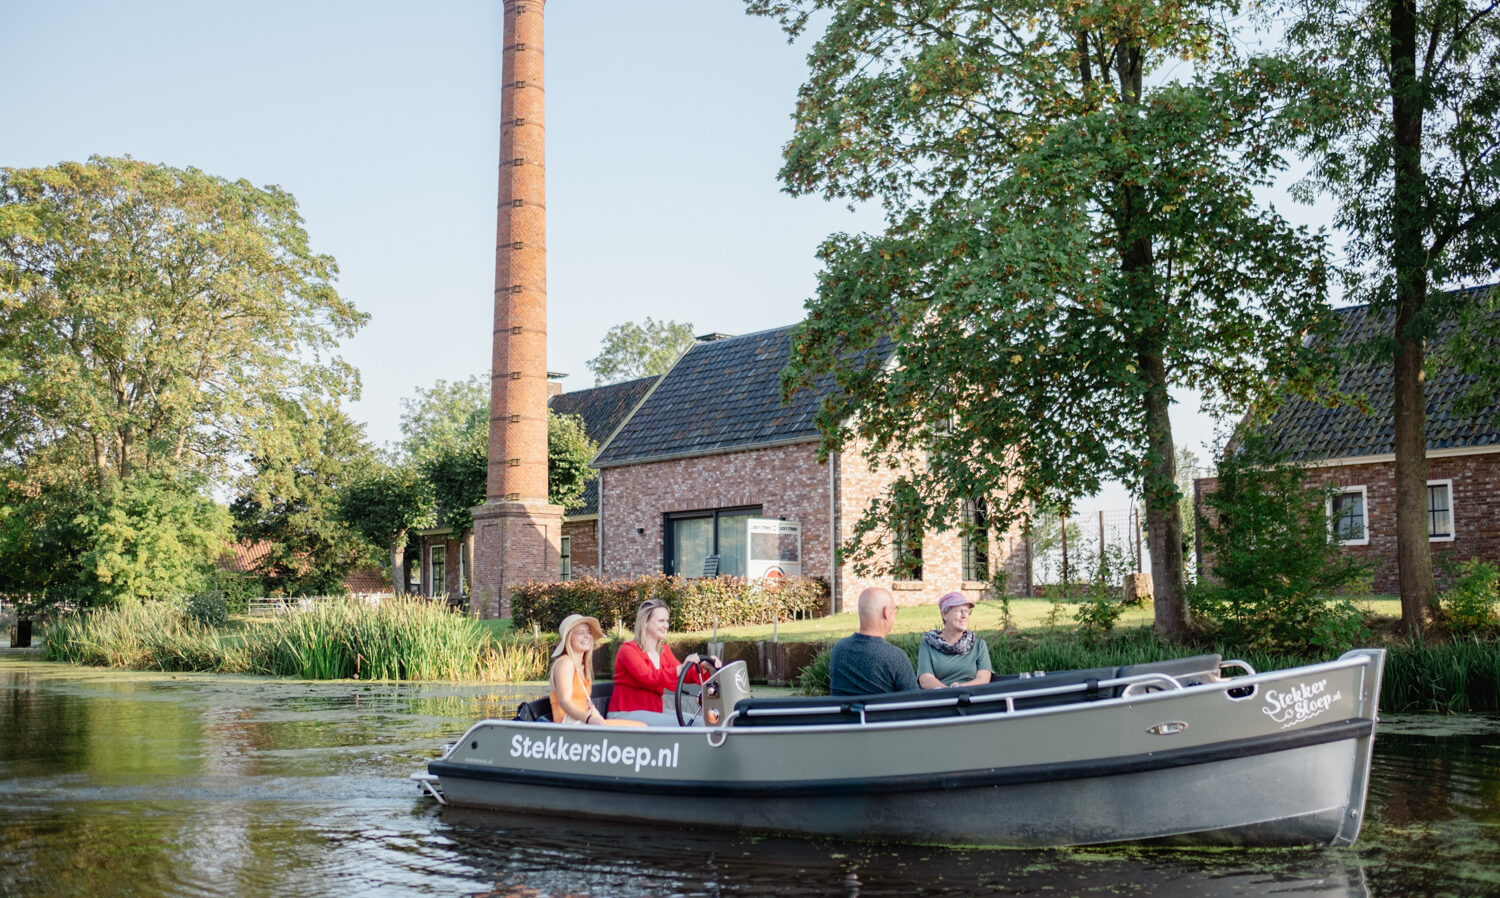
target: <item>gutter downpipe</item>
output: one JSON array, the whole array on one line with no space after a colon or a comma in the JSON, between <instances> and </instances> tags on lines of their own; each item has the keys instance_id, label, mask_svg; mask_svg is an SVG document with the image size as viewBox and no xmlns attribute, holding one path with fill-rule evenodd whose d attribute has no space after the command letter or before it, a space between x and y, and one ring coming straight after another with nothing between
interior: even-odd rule
<instances>
[{"instance_id":1,"label":"gutter downpipe","mask_svg":"<svg viewBox=\"0 0 1500 898\"><path fill-rule=\"evenodd\" d=\"M836 467L839 463L839 454L835 452L830 456L829 465L830 476L829 481L829 506L830 516L829 527L830 543L829 547L830 577L830 599L831 613L838 614L841 610L839 600L839 573L836 562L836 540L837 528L835 514Z\"/></svg>"}]
</instances>

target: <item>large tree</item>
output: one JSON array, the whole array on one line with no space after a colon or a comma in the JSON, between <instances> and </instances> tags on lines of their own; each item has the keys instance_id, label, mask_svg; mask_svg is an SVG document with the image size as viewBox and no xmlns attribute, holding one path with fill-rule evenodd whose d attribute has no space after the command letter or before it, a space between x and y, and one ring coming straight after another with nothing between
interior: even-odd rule
<instances>
[{"instance_id":1,"label":"large tree","mask_svg":"<svg viewBox=\"0 0 1500 898\"><path fill-rule=\"evenodd\" d=\"M1380 0L1350 3L1331 0L1289 0L1287 6L1295 15L1287 32L1288 54L1266 63L1272 84L1304 88L1286 118L1314 163L1305 189L1330 193L1339 201L1335 223L1349 234L1349 296L1385 313L1391 322L1385 340L1370 349L1390 360L1393 390L1398 564L1403 623L1419 631L1438 613L1427 526L1425 361L1437 319L1487 298L1471 290L1432 295L1433 288L1453 288L1493 278L1500 265L1500 7L1494 0ZM1477 348L1493 359L1496 344L1488 341Z\"/></svg>"},{"instance_id":2,"label":"large tree","mask_svg":"<svg viewBox=\"0 0 1500 898\"><path fill-rule=\"evenodd\" d=\"M1159 633L1176 638L1191 624L1183 591L1182 529L1169 408L1173 387L1197 387L1217 407L1243 406L1262 394L1269 381L1301 378L1302 332L1317 326L1324 304L1320 241L1256 205L1251 189L1270 180L1282 161L1260 138L1262 107L1239 91L1234 43L1224 24L1236 12L1233 2L1033 2L1029 0L746 0L751 13L775 16L794 37L815 23L823 30L809 57L810 76L800 91L782 179L792 193L881 202L888 213L884 234L832 235L820 250L824 268L783 384L793 390L831 372L840 388L820 413L825 452L859 445L870 459L906 472L857 524L846 550L856 558L886 555L883 533L954 527L964 500L984 496L997 526L1043 506L1069 507L1113 477L1140 489L1146 506ZM874 351L889 339L895 364Z\"/></svg>"},{"instance_id":3,"label":"large tree","mask_svg":"<svg viewBox=\"0 0 1500 898\"><path fill-rule=\"evenodd\" d=\"M51 466L79 472L101 485L111 473L128 480L135 471L224 473L226 460L244 456L254 430L275 419L280 402L297 396L350 393L358 383L352 371L332 354L339 338L351 335L366 318L332 288L336 269L332 258L312 252L293 197L282 190L124 158L92 157L88 162L27 169L0 168L0 388L0 456L38 476Z\"/></svg>"},{"instance_id":4,"label":"large tree","mask_svg":"<svg viewBox=\"0 0 1500 898\"><path fill-rule=\"evenodd\" d=\"M0 591L25 591L44 601L111 602L127 596L161 596L198 589L227 544L228 516L207 497L226 482L231 462L250 456L256 435L269 429L287 402L350 392L358 385L352 371L333 354L338 339L352 334L365 318L333 290L334 260L311 251L294 199L283 190L125 158L91 158L88 162L0 170L0 463L6 467L0 495Z\"/></svg>"},{"instance_id":5,"label":"large tree","mask_svg":"<svg viewBox=\"0 0 1500 898\"><path fill-rule=\"evenodd\" d=\"M586 362L594 376L596 385L621 382L651 375L665 374L694 340L692 323L669 320L656 321L648 316L642 323L628 322L610 327L602 341L600 354Z\"/></svg>"}]
</instances>

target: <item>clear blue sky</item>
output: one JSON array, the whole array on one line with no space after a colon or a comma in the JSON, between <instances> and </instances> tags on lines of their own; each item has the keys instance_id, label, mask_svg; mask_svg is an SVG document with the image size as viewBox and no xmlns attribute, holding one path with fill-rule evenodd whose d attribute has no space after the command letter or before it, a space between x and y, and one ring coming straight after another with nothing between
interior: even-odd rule
<instances>
[{"instance_id":1,"label":"clear blue sky","mask_svg":"<svg viewBox=\"0 0 1500 898\"><path fill-rule=\"evenodd\" d=\"M297 196L314 247L338 259L341 291L372 319L343 351L363 376L363 398L350 408L377 444L398 438L399 400L416 388L485 371L490 351L502 8L500 0L456 0L433 4L338 0L228 4L166 0L0 0L0 96L4 96L0 166L39 166L100 155L123 155L283 187ZM741 0L551 0L547 6L549 368L570 373L567 389L593 385L586 366L610 325L649 317L690 321L698 332L746 333L796 322L815 284L817 243L830 231L878 228L878 215L782 193L776 176L805 56L768 20L746 17ZM1204 458L1212 425L1180 396L1178 438ZM1124 507L1120 493L1101 500L1109 507Z\"/></svg>"}]
</instances>

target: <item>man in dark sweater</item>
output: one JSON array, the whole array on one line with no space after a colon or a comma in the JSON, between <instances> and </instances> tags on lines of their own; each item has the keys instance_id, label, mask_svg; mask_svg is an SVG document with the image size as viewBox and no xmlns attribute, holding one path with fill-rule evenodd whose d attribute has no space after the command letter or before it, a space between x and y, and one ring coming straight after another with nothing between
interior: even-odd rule
<instances>
[{"instance_id":1,"label":"man in dark sweater","mask_svg":"<svg viewBox=\"0 0 1500 898\"><path fill-rule=\"evenodd\" d=\"M858 599L859 631L834 644L829 661L831 695L858 695L916 690L919 686L911 660L905 652L887 642L885 638L892 630L896 614L894 598L887 589L874 587L863 590Z\"/></svg>"}]
</instances>

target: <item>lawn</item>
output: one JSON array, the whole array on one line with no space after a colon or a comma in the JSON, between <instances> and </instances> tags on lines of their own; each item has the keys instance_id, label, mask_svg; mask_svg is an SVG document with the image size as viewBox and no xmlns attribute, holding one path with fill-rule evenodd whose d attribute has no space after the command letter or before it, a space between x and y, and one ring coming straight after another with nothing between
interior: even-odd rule
<instances>
[{"instance_id":1,"label":"lawn","mask_svg":"<svg viewBox=\"0 0 1500 898\"><path fill-rule=\"evenodd\" d=\"M1054 604L1050 599L1014 599L1010 603L1012 623L1019 630L1039 630L1053 625L1062 630L1073 630L1075 604ZM780 622L775 629L779 641L832 641L857 630L857 615L849 612L818 618ZM919 633L942 625L935 605L899 606L894 633ZM999 602L989 601L977 604L970 620L971 630L996 631L1002 628L1003 609ZM719 629L718 636L721 641L763 641L772 639L773 625L756 625ZM1379 596L1359 601L1359 605L1369 617L1400 617L1400 602L1396 596ZM1137 607L1127 608L1115 626L1120 629L1150 626L1153 621L1151 605L1144 603ZM506 619L480 621L496 638L511 633L511 621ZM704 639L713 637L710 631L689 634L674 634Z\"/></svg>"}]
</instances>

